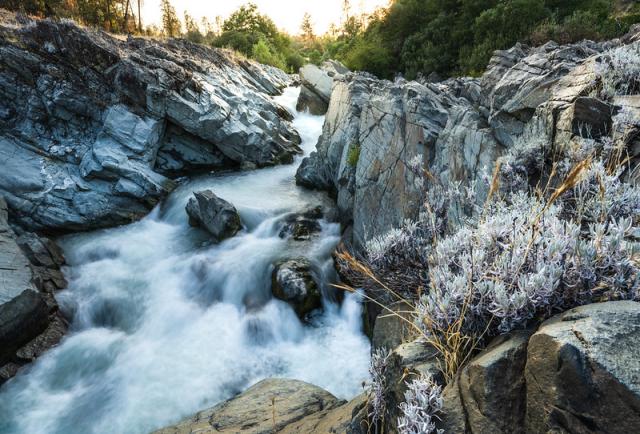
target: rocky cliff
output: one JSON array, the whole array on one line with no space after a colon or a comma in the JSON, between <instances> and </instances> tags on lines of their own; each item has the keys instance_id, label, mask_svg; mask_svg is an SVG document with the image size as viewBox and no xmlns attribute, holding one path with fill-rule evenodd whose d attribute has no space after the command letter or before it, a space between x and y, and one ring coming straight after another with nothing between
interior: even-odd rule
<instances>
[{"instance_id":1,"label":"rocky cliff","mask_svg":"<svg viewBox=\"0 0 640 434\"><path fill-rule=\"evenodd\" d=\"M239 58L227 51L211 49L179 40L158 41L140 38L118 38L103 32L86 29L67 21L35 20L0 12L0 159L4 162L0 175L0 194L5 196L16 222L30 229L54 231L75 231L120 224L141 217L174 186L173 178L189 173L271 165L291 161L298 149L299 137L290 124L291 114L270 99L291 82L289 76L279 70Z\"/></svg>"},{"instance_id":2,"label":"rocky cliff","mask_svg":"<svg viewBox=\"0 0 640 434\"><path fill-rule=\"evenodd\" d=\"M319 140L316 152L304 160L297 173L298 185L331 191L336 196L343 223L353 226L353 240L357 246L402 224L404 220L416 218L423 192L435 183L449 186L458 183L475 188L480 201L488 191L487 177L491 176L496 160L502 155L524 153L536 145L549 151L573 140L585 140L618 131L628 139L633 135L614 115L620 112L637 113L637 96L617 97L605 103L592 97L594 92L602 87L601 65L609 63L608 51L622 47L635 47L640 36L638 28L622 39L599 43L587 41L565 46L550 42L536 49L520 45L495 53L484 75L479 78L460 78L434 83L423 80L407 82L401 78L392 83L359 72L335 77L322 136Z\"/></svg>"}]
</instances>

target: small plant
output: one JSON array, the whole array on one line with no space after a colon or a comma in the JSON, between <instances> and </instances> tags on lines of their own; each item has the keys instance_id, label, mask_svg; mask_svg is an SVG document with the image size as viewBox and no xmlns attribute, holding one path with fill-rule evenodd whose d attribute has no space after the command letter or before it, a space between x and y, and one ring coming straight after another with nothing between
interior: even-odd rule
<instances>
[{"instance_id":1,"label":"small plant","mask_svg":"<svg viewBox=\"0 0 640 434\"><path fill-rule=\"evenodd\" d=\"M347 163L352 167L356 167L360 156L360 145L356 144L352 144L349 149L348 151L347 158Z\"/></svg>"},{"instance_id":2,"label":"small plant","mask_svg":"<svg viewBox=\"0 0 640 434\"><path fill-rule=\"evenodd\" d=\"M372 354L370 367L371 381L368 392L369 412L368 417L370 422L375 426L379 423L384 426L384 420L387 409L386 406L385 394L387 393L386 374L389 359L391 352L385 349L379 348Z\"/></svg>"},{"instance_id":3,"label":"small plant","mask_svg":"<svg viewBox=\"0 0 640 434\"><path fill-rule=\"evenodd\" d=\"M425 376L421 376L408 383L408 390L404 393L405 401L399 404L401 415L398 419L398 430L400 434L443 434L445 430L436 429L435 421L439 416L443 408L442 387L435 382L432 378Z\"/></svg>"},{"instance_id":4,"label":"small plant","mask_svg":"<svg viewBox=\"0 0 640 434\"><path fill-rule=\"evenodd\" d=\"M597 67L596 72L601 84L599 96L604 99L611 99L615 96L636 94L640 92L640 43L634 43L613 49L605 53Z\"/></svg>"}]
</instances>

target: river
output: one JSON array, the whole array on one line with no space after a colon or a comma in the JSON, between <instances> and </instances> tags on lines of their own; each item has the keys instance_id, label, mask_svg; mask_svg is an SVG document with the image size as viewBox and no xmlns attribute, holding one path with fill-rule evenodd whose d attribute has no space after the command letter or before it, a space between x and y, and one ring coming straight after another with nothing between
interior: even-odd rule
<instances>
[{"instance_id":1,"label":"river","mask_svg":"<svg viewBox=\"0 0 640 434\"><path fill-rule=\"evenodd\" d=\"M305 243L278 238L284 215L328 202L325 195L295 187L294 175L302 155L293 164L234 174L203 176L186 181L143 220L123 227L64 237L59 241L66 254L68 288L57 295L60 306L71 320L71 330L62 342L0 389L0 434L146 433L174 422L239 393L258 381L268 377L296 378L321 386L341 398L349 399L362 391L362 382L368 378L369 343L361 330L361 302L349 293L340 304L336 302L328 282L335 278L330 254L339 241L339 225L323 221L321 235ZM280 258L307 256L323 272L323 310L313 315L309 324L303 324L287 304L270 297L271 265ZM219 244L211 244L205 232L189 227L184 208L192 192L207 188L236 205L245 227L238 235ZM289 88L275 99L295 114L294 125L301 136L305 155L313 149L322 129L323 117L294 112L299 88Z\"/></svg>"}]
</instances>

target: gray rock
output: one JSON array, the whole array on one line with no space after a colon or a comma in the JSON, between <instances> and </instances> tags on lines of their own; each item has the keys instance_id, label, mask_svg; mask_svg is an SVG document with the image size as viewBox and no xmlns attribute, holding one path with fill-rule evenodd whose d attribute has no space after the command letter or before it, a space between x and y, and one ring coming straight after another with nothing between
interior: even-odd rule
<instances>
[{"instance_id":1,"label":"gray rock","mask_svg":"<svg viewBox=\"0 0 640 434\"><path fill-rule=\"evenodd\" d=\"M312 64L307 64L300 69L299 75L302 86L296 108L299 111L309 110L311 114L318 115L326 114L332 92L332 86L334 79L347 73L348 69L343 65L336 61L326 61L319 67Z\"/></svg>"},{"instance_id":2,"label":"gray rock","mask_svg":"<svg viewBox=\"0 0 640 434\"><path fill-rule=\"evenodd\" d=\"M318 207L301 213L291 213L284 218L284 223L279 233L279 238L291 238L297 241L309 240L314 234L320 233L322 229L318 220L322 217L322 209Z\"/></svg>"},{"instance_id":3,"label":"gray rock","mask_svg":"<svg viewBox=\"0 0 640 434\"><path fill-rule=\"evenodd\" d=\"M285 301L291 305L301 319L308 313L315 309L321 307L321 293L317 282L317 278L310 262L304 258L298 258L284 261L276 264L272 274L272 292L275 298Z\"/></svg>"},{"instance_id":4,"label":"gray rock","mask_svg":"<svg viewBox=\"0 0 640 434\"><path fill-rule=\"evenodd\" d=\"M526 432L556 432L579 433L591 432L622 433L637 432L640 425L640 360L638 356L640 345L640 302L621 301L589 305L573 309L557 316L544 323L530 339L526 367L527 401Z\"/></svg>"},{"instance_id":5,"label":"gray rock","mask_svg":"<svg viewBox=\"0 0 640 434\"><path fill-rule=\"evenodd\" d=\"M211 190L203 190L205 191L195 192L192 198L190 198L186 206L186 211L189 217L189 225L201 227L209 232L218 241L234 236L242 227L240 217L234 206L228 202L218 197Z\"/></svg>"},{"instance_id":6,"label":"gray rock","mask_svg":"<svg viewBox=\"0 0 640 434\"><path fill-rule=\"evenodd\" d=\"M328 392L316 386L301 381L285 379L267 379L261 381L243 393L210 409L205 410L173 426L164 428L155 432L157 434L226 433L271 434L279 431L291 424L308 416L324 410L330 410L339 406L341 402Z\"/></svg>"},{"instance_id":7,"label":"gray rock","mask_svg":"<svg viewBox=\"0 0 640 434\"><path fill-rule=\"evenodd\" d=\"M395 314L391 313L387 309L383 309L376 319L374 325L372 339L372 348L374 351L379 348L393 349L406 342L414 340L417 337L416 332L410 324L413 320L412 314L413 308L404 302L396 302L388 306Z\"/></svg>"},{"instance_id":8,"label":"gray rock","mask_svg":"<svg viewBox=\"0 0 640 434\"><path fill-rule=\"evenodd\" d=\"M4 195L19 224L30 230L66 231L85 230L127 223L144 215L175 186L170 177L205 171L267 166L292 161L300 140L290 122L292 116L270 98L292 82L285 73L274 68L236 58L228 52L176 40L162 42L141 38L118 39L106 33L79 27L71 22L23 19L17 21L7 12L0 20L0 33L5 44L0 49L0 156L4 165L0 175L0 194Z\"/></svg>"},{"instance_id":9,"label":"gray rock","mask_svg":"<svg viewBox=\"0 0 640 434\"><path fill-rule=\"evenodd\" d=\"M445 432L476 433L504 433L525 432L524 424L526 405L526 390L524 376L528 340L531 333L523 331L498 337L484 350L464 367L454 381L447 385L443 393L444 400L442 421L440 426Z\"/></svg>"}]
</instances>

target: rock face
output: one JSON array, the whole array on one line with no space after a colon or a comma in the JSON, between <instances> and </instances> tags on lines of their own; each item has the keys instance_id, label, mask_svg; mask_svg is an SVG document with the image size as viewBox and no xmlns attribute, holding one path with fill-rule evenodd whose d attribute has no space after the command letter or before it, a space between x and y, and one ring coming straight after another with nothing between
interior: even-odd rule
<instances>
[{"instance_id":1,"label":"rock face","mask_svg":"<svg viewBox=\"0 0 640 434\"><path fill-rule=\"evenodd\" d=\"M299 74L302 86L298 101L296 107L298 111L303 111L308 109L311 114L318 115L324 115L327 111L331 96L333 80L338 77L348 72L348 68L336 61L326 61L319 67L312 64L307 64L300 69Z\"/></svg>"},{"instance_id":2,"label":"rock face","mask_svg":"<svg viewBox=\"0 0 640 434\"><path fill-rule=\"evenodd\" d=\"M375 320L372 337L372 348L374 351L379 348L393 349L406 342L411 341L417 337L415 331L409 323L413 321L412 314L412 308L406 302L397 302L387 307L399 316L394 315L384 308ZM404 320L399 317L406 318Z\"/></svg>"},{"instance_id":3,"label":"rock face","mask_svg":"<svg viewBox=\"0 0 640 434\"><path fill-rule=\"evenodd\" d=\"M18 238L8 224L7 204L0 196L0 384L14 375L21 366L33 360L47 349L57 343L66 329L66 325L58 313L57 306L52 294L54 290L64 287L66 283L59 270L60 266L65 262L56 246L47 239L40 239L34 234L25 234ZM25 246L24 253L21 245Z\"/></svg>"},{"instance_id":4,"label":"rock face","mask_svg":"<svg viewBox=\"0 0 640 434\"><path fill-rule=\"evenodd\" d=\"M4 194L17 223L31 230L70 231L112 226L130 221L143 215L174 186L171 177L199 171L269 165L292 161L300 140L290 123L291 115L270 98L291 82L289 76L277 69L238 59L231 53L177 40L162 42L139 38L118 39L103 32L81 28L68 21L33 20L6 13L0 20L0 156L4 164L0 175L0 194Z\"/></svg>"},{"instance_id":5,"label":"rock face","mask_svg":"<svg viewBox=\"0 0 640 434\"><path fill-rule=\"evenodd\" d=\"M527 397L527 409L526 424L527 432L564 432L575 433L594 432L621 433L637 432L640 426L640 362L639 358L640 338L640 303L626 301L595 304L573 309L544 323L529 341L526 369Z\"/></svg>"},{"instance_id":6,"label":"rock face","mask_svg":"<svg viewBox=\"0 0 640 434\"><path fill-rule=\"evenodd\" d=\"M574 138L583 139L616 132L618 127L612 117L622 109L639 114L631 98L618 98L609 104L588 96L597 81L597 69L607 51L637 39L637 32L619 40L597 43L587 41L566 46L550 43L535 49L521 45L495 53L485 73L480 79L470 78L451 79L438 83L398 80L392 82L381 80L364 73L349 73L335 77L322 135L313 154L303 160L295 178L299 185L328 191L336 197L342 223L353 226L353 243L356 248L398 226L406 219L415 219L422 193L434 183L448 185L453 182L475 187L480 203L489 189L484 179L492 173L496 160L506 152L524 152L533 143L543 143L547 149L563 146Z\"/></svg>"},{"instance_id":7,"label":"rock face","mask_svg":"<svg viewBox=\"0 0 640 434\"><path fill-rule=\"evenodd\" d=\"M226 433L270 434L278 432L292 423L302 420L307 416L323 411L329 411L339 406L341 402L332 395L319 387L296 380L278 379L268 379L260 382L250 388L245 392L230 400L222 403L210 409L202 411L192 417L181 422L176 425L159 430L155 434Z\"/></svg>"},{"instance_id":8,"label":"rock face","mask_svg":"<svg viewBox=\"0 0 640 434\"><path fill-rule=\"evenodd\" d=\"M287 302L293 307L299 317L303 318L308 313L321 306L321 294L314 271L310 262L304 258L298 258L281 262L276 265L272 273L272 293L276 298Z\"/></svg>"},{"instance_id":9,"label":"rock face","mask_svg":"<svg viewBox=\"0 0 640 434\"><path fill-rule=\"evenodd\" d=\"M213 235L215 239L219 241L234 236L242 227L240 217L234 206L228 202L218 197L211 190L205 190L198 192L194 192L194 196L190 198L186 206L186 211L189 217L189 223L193 226L198 226L203 228Z\"/></svg>"}]
</instances>

